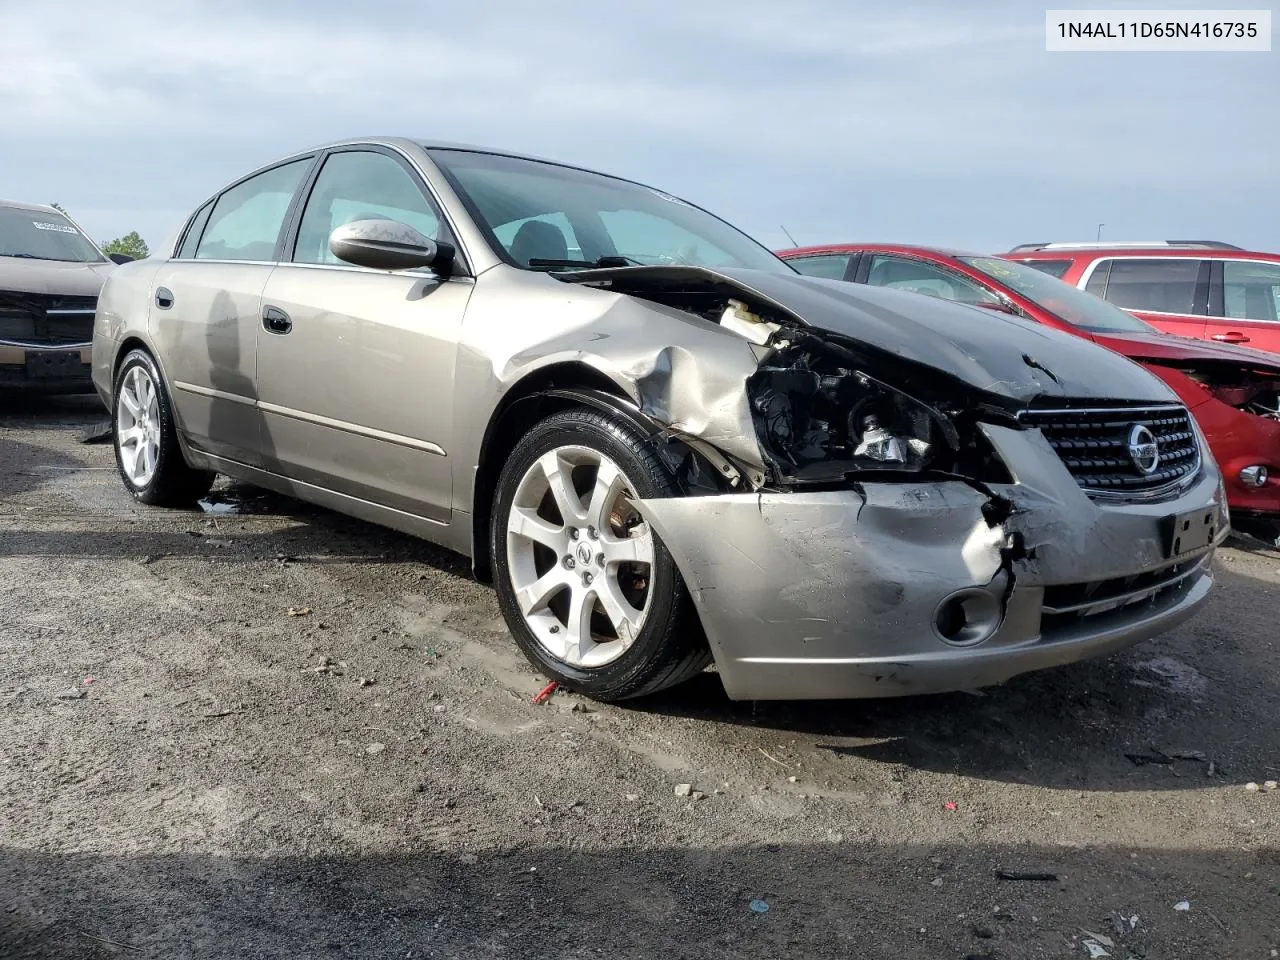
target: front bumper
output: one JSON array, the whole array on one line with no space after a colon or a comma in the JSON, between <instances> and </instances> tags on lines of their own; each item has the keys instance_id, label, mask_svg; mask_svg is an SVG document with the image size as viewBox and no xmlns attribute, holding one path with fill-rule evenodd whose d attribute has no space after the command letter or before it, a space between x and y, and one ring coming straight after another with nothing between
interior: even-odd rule
<instances>
[{"instance_id":1,"label":"front bumper","mask_svg":"<svg viewBox=\"0 0 1280 960\"><path fill-rule=\"evenodd\" d=\"M1210 462L1190 487L1166 501L1113 504L1088 499L1038 431L983 427L1016 479L983 491L963 482L867 483L849 491L746 494L639 501L638 507L671 551L693 596L727 692L733 699L797 699L898 696L971 688L998 683L1021 673L1103 655L1168 630L1190 617L1209 595L1213 549L1227 533L1218 475ZM964 589L990 593L1003 615L988 639L965 647L944 641L936 626L940 604ZM1166 517L1202 507L1218 513L1219 529L1213 545L1173 558L1166 555ZM1002 502L1010 511L1002 521L991 507Z\"/></svg>"},{"instance_id":2,"label":"front bumper","mask_svg":"<svg viewBox=\"0 0 1280 960\"><path fill-rule=\"evenodd\" d=\"M85 344L65 345L48 345L24 344L0 341L0 390L48 393L77 393L94 391L91 376L91 347Z\"/></svg>"}]
</instances>

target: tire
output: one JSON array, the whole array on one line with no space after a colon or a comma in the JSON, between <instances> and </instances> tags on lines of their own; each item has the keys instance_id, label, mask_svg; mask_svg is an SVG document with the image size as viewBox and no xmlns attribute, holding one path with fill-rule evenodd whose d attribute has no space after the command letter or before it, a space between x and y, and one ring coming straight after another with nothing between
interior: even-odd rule
<instances>
[{"instance_id":1,"label":"tire","mask_svg":"<svg viewBox=\"0 0 1280 960\"><path fill-rule=\"evenodd\" d=\"M594 411L575 408L552 415L535 426L523 437L507 459L497 485L489 540L500 609L522 652L542 672L567 687L600 701L616 701L646 695L682 682L701 672L712 659L689 594L667 549L634 509L629 500L681 495L674 478L633 428Z\"/></svg>"},{"instance_id":2,"label":"tire","mask_svg":"<svg viewBox=\"0 0 1280 960\"><path fill-rule=\"evenodd\" d=\"M112 395L112 439L117 468L125 487L137 501L152 506L190 507L209 491L216 474L191 468L185 461L178 440L171 402L163 380L152 357L145 350L135 349L126 355L117 372Z\"/></svg>"}]
</instances>

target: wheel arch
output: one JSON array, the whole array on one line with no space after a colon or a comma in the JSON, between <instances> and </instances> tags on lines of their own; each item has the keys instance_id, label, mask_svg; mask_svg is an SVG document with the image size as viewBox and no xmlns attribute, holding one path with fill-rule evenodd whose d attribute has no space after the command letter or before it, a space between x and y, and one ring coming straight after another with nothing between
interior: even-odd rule
<instances>
[{"instance_id":1,"label":"wheel arch","mask_svg":"<svg viewBox=\"0 0 1280 960\"><path fill-rule=\"evenodd\" d=\"M170 399L170 407L174 421L179 445L184 459L193 468L208 470L212 468L199 453L193 450L188 442L181 411L174 399L175 391L166 370L159 351L143 336L135 332L131 332L116 344L114 356L111 365L111 378L112 398L109 407L113 420L115 415L114 406L114 390L120 369L128 355L136 349L148 355L158 371Z\"/></svg>"},{"instance_id":2,"label":"wheel arch","mask_svg":"<svg viewBox=\"0 0 1280 960\"><path fill-rule=\"evenodd\" d=\"M619 417L643 434L653 437L662 432L663 426L642 412L626 394L624 389L597 368L584 363L571 361L553 364L530 373L513 385L493 413L484 433L473 486L471 536L473 571L476 579L488 583L493 579L488 543L494 496L503 463L516 444L528 429L548 415L572 407L584 407Z\"/></svg>"}]
</instances>

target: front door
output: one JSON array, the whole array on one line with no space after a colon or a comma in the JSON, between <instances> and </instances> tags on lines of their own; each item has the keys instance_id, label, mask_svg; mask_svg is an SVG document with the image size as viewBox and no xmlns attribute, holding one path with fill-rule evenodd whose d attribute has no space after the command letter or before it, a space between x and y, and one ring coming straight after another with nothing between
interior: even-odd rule
<instances>
[{"instance_id":1,"label":"front door","mask_svg":"<svg viewBox=\"0 0 1280 960\"><path fill-rule=\"evenodd\" d=\"M385 272L344 264L329 251L328 238L334 227L356 220L386 218L410 224L431 239L445 239L446 226L414 171L398 155L370 147L335 151L326 158L303 209L292 249L272 274L263 293L261 317L257 330L257 383L267 469L350 496L442 522L449 520L452 492L449 456L452 438L454 365L461 322L473 285L469 278L442 278L427 270Z\"/></svg>"}]
</instances>

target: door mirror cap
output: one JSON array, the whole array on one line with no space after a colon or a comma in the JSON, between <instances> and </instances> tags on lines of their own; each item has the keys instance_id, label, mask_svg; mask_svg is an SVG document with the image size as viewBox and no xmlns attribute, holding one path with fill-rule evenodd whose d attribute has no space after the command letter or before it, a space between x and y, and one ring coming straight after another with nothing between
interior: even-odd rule
<instances>
[{"instance_id":1,"label":"door mirror cap","mask_svg":"<svg viewBox=\"0 0 1280 960\"><path fill-rule=\"evenodd\" d=\"M136 258L127 254L119 253L110 253L106 255L112 262L118 265L135 261Z\"/></svg>"},{"instance_id":2,"label":"door mirror cap","mask_svg":"<svg viewBox=\"0 0 1280 960\"><path fill-rule=\"evenodd\" d=\"M329 238L329 250L342 261L359 266L382 270L399 270L430 266L443 274L447 270L456 255L452 244L430 240L410 225L389 219L364 219L341 225L332 231Z\"/></svg>"}]
</instances>

